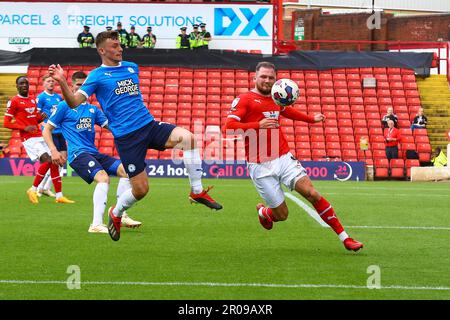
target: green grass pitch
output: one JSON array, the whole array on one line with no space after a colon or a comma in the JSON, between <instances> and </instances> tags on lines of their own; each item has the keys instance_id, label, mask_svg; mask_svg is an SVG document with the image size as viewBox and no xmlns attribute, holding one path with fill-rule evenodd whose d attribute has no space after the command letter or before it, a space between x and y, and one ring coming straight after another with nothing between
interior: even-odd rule
<instances>
[{"instance_id":1,"label":"green grass pitch","mask_svg":"<svg viewBox=\"0 0 450 320\"><path fill-rule=\"evenodd\" d=\"M349 234L365 244L360 253L347 252L331 229L322 227L292 200L286 200L290 209L288 221L277 223L271 231L264 230L259 224L255 208L260 199L250 180L206 180L203 185L215 185L211 195L224 205L224 209L216 213L200 205L191 205L188 201L188 179L150 179L150 193L129 212L130 216L144 223L138 230L124 229L119 242L113 242L106 234L91 234L87 232L92 216L92 193L95 185L88 186L79 177L63 178L64 193L77 204L55 204L50 198L42 198L40 204L32 205L24 194L32 181L31 177L2 177L0 181L0 206L2 221L0 225L0 299L169 299L174 300L257 299L292 300L315 299L450 299L450 185L445 183L378 182L352 182L314 181L314 185L332 204ZM72 265L80 267L81 288L69 290L66 283L71 274L66 271ZM374 275L370 266L379 268L380 289L367 289L368 278ZM112 178L108 204L114 204L118 179Z\"/></svg>"}]
</instances>

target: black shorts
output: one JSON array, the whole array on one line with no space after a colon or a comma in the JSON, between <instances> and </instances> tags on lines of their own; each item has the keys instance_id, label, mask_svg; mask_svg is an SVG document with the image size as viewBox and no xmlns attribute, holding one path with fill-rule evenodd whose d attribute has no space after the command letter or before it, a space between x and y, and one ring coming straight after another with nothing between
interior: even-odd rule
<instances>
[{"instance_id":1,"label":"black shorts","mask_svg":"<svg viewBox=\"0 0 450 320\"><path fill-rule=\"evenodd\" d=\"M52 134L53 141L58 151L67 151L67 146L66 142L62 133L55 133L57 134Z\"/></svg>"},{"instance_id":2,"label":"black shorts","mask_svg":"<svg viewBox=\"0 0 450 320\"><path fill-rule=\"evenodd\" d=\"M146 165L145 160L147 149L153 149L162 151L166 149L165 146L168 139L172 132L176 127L175 125L154 120L145 126L126 135L115 139L115 144L125 170L130 178L140 173L144 170Z\"/></svg>"},{"instance_id":3,"label":"black shorts","mask_svg":"<svg viewBox=\"0 0 450 320\"><path fill-rule=\"evenodd\" d=\"M83 152L74 159L69 165L76 171L79 176L89 184L91 184L94 180L95 175L101 170L105 170L108 175L117 175L117 170L121 163L120 160L101 153L93 155L85 152Z\"/></svg>"}]
</instances>

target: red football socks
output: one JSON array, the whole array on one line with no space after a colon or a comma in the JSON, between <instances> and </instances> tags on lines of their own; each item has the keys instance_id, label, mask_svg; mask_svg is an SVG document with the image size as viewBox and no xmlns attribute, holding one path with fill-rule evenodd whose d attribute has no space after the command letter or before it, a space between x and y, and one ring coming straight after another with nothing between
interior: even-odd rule
<instances>
[{"instance_id":1,"label":"red football socks","mask_svg":"<svg viewBox=\"0 0 450 320\"><path fill-rule=\"evenodd\" d=\"M62 188L62 184L60 175L59 170L59 166L55 164L51 164L50 169L51 177L55 192L57 193L61 192Z\"/></svg>"},{"instance_id":2,"label":"red football socks","mask_svg":"<svg viewBox=\"0 0 450 320\"><path fill-rule=\"evenodd\" d=\"M40 166L33 182L33 186L36 188L37 188L43 179L45 175L50 167L51 163L49 162L45 162L40 165Z\"/></svg>"},{"instance_id":3,"label":"red football socks","mask_svg":"<svg viewBox=\"0 0 450 320\"><path fill-rule=\"evenodd\" d=\"M272 209L267 207L263 207L261 211L263 215L265 218L274 222L278 221L273 214Z\"/></svg>"},{"instance_id":4,"label":"red football socks","mask_svg":"<svg viewBox=\"0 0 450 320\"><path fill-rule=\"evenodd\" d=\"M344 229L339 220L336 216L334 210L328 201L323 197L321 197L321 198L314 206L316 210L326 224L327 223L338 235L341 234L344 230Z\"/></svg>"}]
</instances>

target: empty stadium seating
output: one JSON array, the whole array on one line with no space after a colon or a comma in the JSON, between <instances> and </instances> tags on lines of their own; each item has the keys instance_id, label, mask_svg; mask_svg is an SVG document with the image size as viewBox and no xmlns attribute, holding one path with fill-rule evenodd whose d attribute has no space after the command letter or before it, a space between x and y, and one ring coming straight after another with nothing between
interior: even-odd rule
<instances>
[{"instance_id":1,"label":"empty stadium seating","mask_svg":"<svg viewBox=\"0 0 450 320\"><path fill-rule=\"evenodd\" d=\"M295 107L308 114L323 113L327 119L325 124L307 124L291 120L281 121L290 146L300 160L323 160L328 157L351 161L364 161L369 164L374 164L376 177L389 177L389 172L396 177L407 177L411 166L418 164L405 159L406 150L412 149L418 151L420 163L429 161L431 149L426 129L410 130L410 121L421 104L414 74L409 70L397 68L355 68L353 69L335 69L326 71L304 70L280 70L277 77L290 78L298 82L302 95L296 102ZM252 88L254 73L246 70L169 68L140 66L140 86L144 101L156 119L171 122L192 130L197 122L200 127L211 126L223 126L232 101L237 95ZM380 120L388 106L393 106L395 112L399 117L399 123L402 139L400 150L401 160L388 163L385 155L383 131ZM96 143L102 152L112 155L116 154L111 134L106 130L100 130ZM29 66L28 75L36 90L40 89L39 79L46 71L46 67ZM362 88L361 83L362 79L369 76L377 78L377 89ZM370 149L363 153L359 148L360 137L368 138ZM66 66L65 70L68 75L81 68L87 72L95 67ZM147 156L153 158L166 158L170 156L168 152L156 152L148 151ZM10 142L10 146L20 146L15 135ZM23 150L15 148L13 153L21 155ZM99 105L94 97L90 100L94 105Z\"/></svg>"}]
</instances>

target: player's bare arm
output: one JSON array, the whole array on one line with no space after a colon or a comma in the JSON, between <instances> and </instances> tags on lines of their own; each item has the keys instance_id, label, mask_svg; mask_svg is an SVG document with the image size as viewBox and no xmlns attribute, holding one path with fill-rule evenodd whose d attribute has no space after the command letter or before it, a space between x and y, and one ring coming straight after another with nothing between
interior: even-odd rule
<instances>
[{"instance_id":1,"label":"player's bare arm","mask_svg":"<svg viewBox=\"0 0 450 320\"><path fill-rule=\"evenodd\" d=\"M73 94L70 88L64 75L64 72L61 66L59 65L51 65L48 70L53 79L55 79L60 85L63 96L70 108L75 108L82 103L86 101L86 97L82 94L77 92Z\"/></svg>"},{"instance_id":2,"label":"player's bare arm","mask_svg":"<svg viewBox=\"0 0 450 320\"><path fill-rule=\"evenodd\" d=\"M42 135L51 152L51 157L52 163L56 164L61 166L65 164L66 160L66 159L57 149L53 141L52 134L53 131L55 127L48 123L46 123L43 130Z\"/></svg>"}]
</instances>

